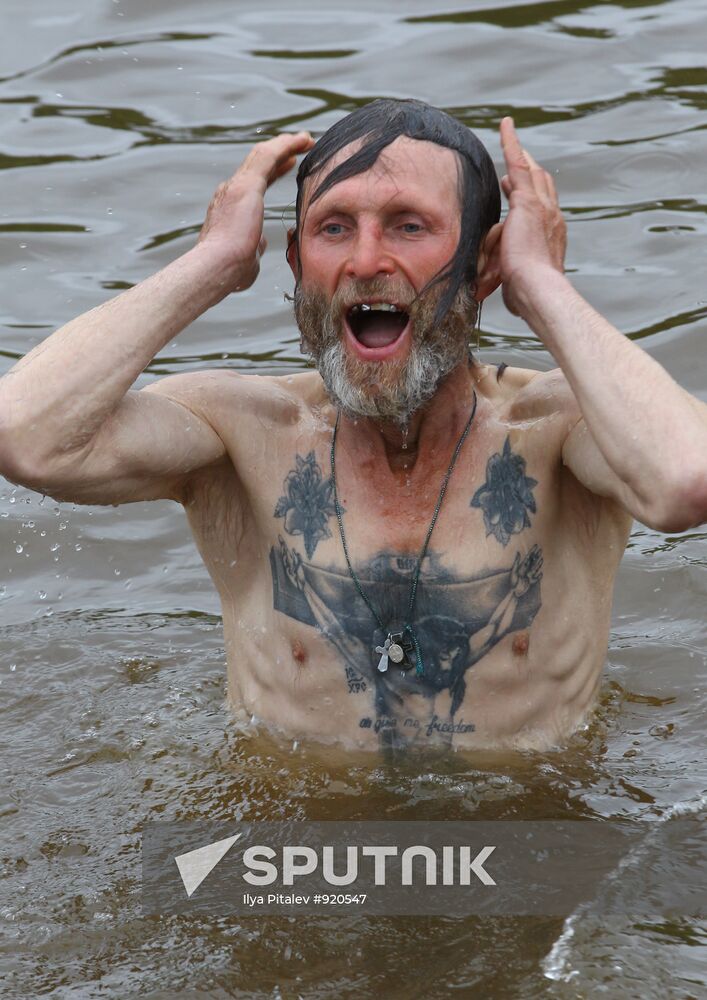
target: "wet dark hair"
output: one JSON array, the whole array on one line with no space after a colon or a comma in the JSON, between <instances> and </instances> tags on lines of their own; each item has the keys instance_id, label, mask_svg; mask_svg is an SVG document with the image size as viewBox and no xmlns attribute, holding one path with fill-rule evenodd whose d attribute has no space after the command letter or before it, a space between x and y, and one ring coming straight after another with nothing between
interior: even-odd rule
<instances>
[{"instance_id":1,"label":"wet dark hair","mask_svg":"<svg viewBox=\"0 0 707 1000\"><path fill-rule=\"evenodd\" d=\"M315 189L309 201L310 205L336 184L373 166L384 149L400 136L433 142L456 152L460 163L459 189L461 220L459 243L449 264L438 273L423 291L438 283L448 282L437 308L436 322L443 320L463 283L474 285L479 248L484 235L500 217L501 199L498 180L490 155L475 134L458 120L443 111L418 100L377 99L341 119L325 132L301 163L297 175L296 225L289 242L288 251L294 242L298 247L305 181L324 167L335 154L354 141L364 139L361 147L329 173Z\"/></svg>"}]
</instances>

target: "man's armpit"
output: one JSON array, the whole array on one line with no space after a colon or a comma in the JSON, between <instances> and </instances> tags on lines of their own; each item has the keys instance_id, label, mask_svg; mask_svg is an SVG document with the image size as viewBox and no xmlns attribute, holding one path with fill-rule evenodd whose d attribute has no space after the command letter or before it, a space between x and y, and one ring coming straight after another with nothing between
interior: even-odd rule
<instances>
[{"instance_id":1,"label":"man's armpit","mask_svg":"<svg viewBox=\"0 0 707 1000\"><path fill-rule=\"evenodd\" d=\"M562 370L557 368L546 372L524 371L525 380L516 391L511 405L510 418L514 423L546 417L559 416L565 421L567 434L581 416L579 406ZM506 371L518 371L513 368Z\"/></svg>"}]
</instances>

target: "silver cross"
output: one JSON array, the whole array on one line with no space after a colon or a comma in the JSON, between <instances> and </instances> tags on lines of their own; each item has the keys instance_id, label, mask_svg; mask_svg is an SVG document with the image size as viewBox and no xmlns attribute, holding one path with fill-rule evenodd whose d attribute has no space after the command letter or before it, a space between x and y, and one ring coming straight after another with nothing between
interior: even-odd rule
<instances>
[{"instance_id":1,"label":"silver cross","mask_svg":"<svg viewBox=\"0 0 707 1000\"><path fill-rule=\"evenodd\" d=\"M390 636L388 636L383 646L376 646L375 651L381 654L377 669L381 672L385 672L388 670L389 650L392 641Z\"/></svg>"}]
</instances>

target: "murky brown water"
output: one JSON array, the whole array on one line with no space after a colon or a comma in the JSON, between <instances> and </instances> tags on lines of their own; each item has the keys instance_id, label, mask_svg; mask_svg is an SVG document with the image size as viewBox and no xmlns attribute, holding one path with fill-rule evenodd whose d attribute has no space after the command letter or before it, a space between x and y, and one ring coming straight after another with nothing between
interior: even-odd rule
<instances>
[{"instance_id":1,"label":"murky brown water","mask_svg":"<svg viewBox=\"0 0 707 1000\"><path fill-rule=\"evenodd\" d=\"M0 480L0 714L3 780L0 790L0 974L3 997L424 998L652 998L705 996L705 928L695 920L479 919L323 917L319 919L145 919L140 912L139 832L145 820L185 818L657 818L677 806L704 810L706 535L698 530L670 538L636 525L618 580L605 684L597 719L564 750L546 754L418 759L395 765L292 746L269 736L234 732L223 705L225 670L217 599L197 556L181 509L167 502L110 509L64 507ZM415 96L447 108L477 130L499 161L497 122L511 111L535 157L554 171L569 223L569 265L579 291L701 399L706 393L704 268L707 201L707 13L701 0L531 3L359 3L138 0L3 0L0 99L0 264L2 279L0 371L66 320L159 268L191 245L213 188L238 164L253 141L284 128L322 129L373 95ZM221 305L178 338L143 377L215 365L282 373L300 365L290 309L282 299L291 284L283 252L295 187L287 178L269 196L267 231L270 248L255 288ZM550 368L552 359L498 299L484 307L483 353L486 359Z\"/></svg>"}]
</instances>

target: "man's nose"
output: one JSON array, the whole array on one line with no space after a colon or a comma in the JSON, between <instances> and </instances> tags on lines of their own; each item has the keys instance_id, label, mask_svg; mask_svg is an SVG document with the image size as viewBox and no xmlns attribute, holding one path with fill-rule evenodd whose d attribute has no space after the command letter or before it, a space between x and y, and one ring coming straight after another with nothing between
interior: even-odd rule
<instances>
[{"instance_id":1,"label":"man's nose","mask_svg":"<svg viewBox=\"0 0 707 1000\"><path fill-rule=\"evenodd\" d=\"M363 280L394 273L395 267L392 257L385 247L382 233L380 227L373 225L359 227L351 247L351 251L346 263L345 272L348 277Z\"/></svg>"}]
</instances>

